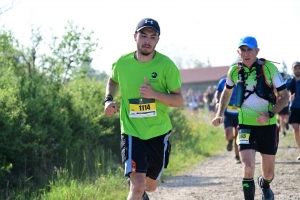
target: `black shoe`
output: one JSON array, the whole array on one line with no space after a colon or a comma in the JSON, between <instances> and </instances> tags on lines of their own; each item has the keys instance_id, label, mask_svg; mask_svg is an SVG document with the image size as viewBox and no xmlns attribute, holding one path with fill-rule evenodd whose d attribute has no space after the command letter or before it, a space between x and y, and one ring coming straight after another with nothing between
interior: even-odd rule
<instances>
[{"instance_id":1,"label":"black shoe","mask_svg":"<svg viewBox=\"0 0 300 200\"><path fill-rule=\"evenodd\" d=\"M289 130L289 124L287 123L285 123L286 130Z\"/></svg>"},{"instance_id":2,"label":"black shoe","mask_svg":"<svg viewBox=\"0 0 300 200\"><path fill-rule=\"evenodd\" d=\"M261 185L261 183L263 178L264 177L260 176L258 178L258 184L262 192L262 200L274 200L274 195L270 187L267 189L263 188Z\"/></svg>"},{"instance_id":3,"label":"black shoe","mask_svg":"<svg viewBox=\"0 0 300 200\"><path fill-rule=\"evenodd\" d=\"M286 135L286 132L283 132L282 137L283 139Z\"/></svg>"},{"instance_id":4,"label":"black shoe","mask_svg":"<svg viewBox=\"0 0 300 200\"><path fill-rule=\"evenodd\" d=\"M143 200L150 200L146 192L145 191L142 197Z\"/></svg>"},{"instance_id":5,"label":"black shoe","mask_svg":"<svg viewBox=\"0 0 300 200\"><path fill-rule=\"evenodd\" d=\"M299 156L295 159L298 161L300 161L300 156Z\"/></svg>"},{"instance_id":6,"label":"black shoe","mask_svg":"<svg viewBox=\"0 0 300 200\"><path fill-rule=\"evenodd\" d=\"M227 151L232 151L233 147L233 140L229 140L226 147L227 149Z\"/></svg>"},{"instance_id":7,"label":"black shoe","mask_svg":"<svg viewBox=\"0 0 300 200\"><path fill-rule=\"evenodd\" d=\"M235 162L236 164L240 164L241 162L240 158L237 154L235 157Z\"/></svg>"}]
</instances>

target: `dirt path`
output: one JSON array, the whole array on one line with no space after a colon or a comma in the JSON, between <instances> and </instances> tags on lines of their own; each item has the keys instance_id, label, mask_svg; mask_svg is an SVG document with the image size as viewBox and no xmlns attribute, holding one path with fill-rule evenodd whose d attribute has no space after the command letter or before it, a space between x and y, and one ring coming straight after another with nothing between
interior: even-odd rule
<instances>
[{"instance_id":1,"label":"dirt path","mask_svg":"<svg viewBox=\"0 0 300 200\"><path fill-rule=\"evenodd\" d=\"M241 164L235 164L233 159L234 153L232 152L225 152L221 154L208 159L192 170L185 173L185 175L173 177L169 178L159 185L158 189L154 192L149 194L149 198L152 200L231 200L239 200L243 199L243 194L241 184ZM295 158L299 155L299 151L294 141L291 139L292 135L289 135L289 142L285 145L280 143L276 158L275 175L274 181L272 182L271 187L275 195L275 200L300 200L300 162L296 162ZM255 200L261 199L261 192L257 185L257 177L261 174L260 165L260 154L256 153L256 166L255 177L256 191ZM288 138L283 138L282 140L288 139Z\"/></svg>"}]
</instances>

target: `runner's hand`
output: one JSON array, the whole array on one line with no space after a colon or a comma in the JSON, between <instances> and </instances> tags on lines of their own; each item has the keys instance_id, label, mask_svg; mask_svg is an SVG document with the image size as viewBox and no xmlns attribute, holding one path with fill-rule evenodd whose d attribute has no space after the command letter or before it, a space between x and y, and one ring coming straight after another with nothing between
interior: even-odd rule
<instances>
[{"instance_id":1,"label":"runner's hand","mask_svg":"<svg viewBox=\"0 0 300 200\"><path fill-rule=\"evenodd\" d=\"M268 113L260 112L261 111L258 112L260 116L257 117L256 120L259 124L266 124L269 120L270 119Z\"/></svg>"},{"instance_id":2,"label":"runner's hand","mask_svg":"<svg viewBox=\"0 0 300 200\"><path fill-rule=\"evenodd\" d=\"M140 87L140 96L146 98L154 98L155 92L152 88L147 79L146 78L145 76L144 78L145 84L142 84Z\"/></svg>"},{"instance_id":3,"label":"runner's hand","mask_svg":"<svg viewBox=\"0 0 300 200\"><path fill-rule=\"evenodd\" d=\"M223 124L223 117L219 116L217 116L211 121L214 126L219 126L222 122Z\"/></svg>"},{"instance_id":4,"label":"runner's hand","mask_svg":"<svg viewBox=\"0 0 300 200\"><path fill-rule=\"evenodd\" d=\"M105 103L104 112L106 116L111 117L118 111L118 107L116 103L111 101L112 102L107 102Z\"/></svg>"}]
</instances>

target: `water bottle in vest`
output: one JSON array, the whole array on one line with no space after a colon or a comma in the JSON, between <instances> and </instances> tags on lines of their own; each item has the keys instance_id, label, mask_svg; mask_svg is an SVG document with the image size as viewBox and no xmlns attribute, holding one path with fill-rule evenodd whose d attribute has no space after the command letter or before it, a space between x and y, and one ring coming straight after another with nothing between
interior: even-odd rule
<instances>
[{"instance_id":1,"label":"water bottle in vest","mask_svg":"<svg viewBox=\"0 0 300 200\"><path fill-rule=\"evenodd\" d=\"M236 100L236 105L237 107L241 107L242 103L243 103L244 95L244 81L242 79L241 74L239 74L239 78L237 82Z\"/></svg>"}]
</instances>

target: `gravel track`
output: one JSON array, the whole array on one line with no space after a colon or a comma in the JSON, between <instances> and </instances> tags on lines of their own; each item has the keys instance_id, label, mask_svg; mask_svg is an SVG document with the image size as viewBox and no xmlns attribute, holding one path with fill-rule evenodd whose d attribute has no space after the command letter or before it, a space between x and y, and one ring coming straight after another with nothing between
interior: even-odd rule
<instances>
[{"instance_id":1,"label":"gravel track","mask_svg":"<svg viewBox=\"0 0 300 200\"><path fill-rule=\"evenodd\" d=\"M243 195L241 183L242 179L242 173L241 164L235 164L233 157L234 157L234 152L224 152L198 164L198 166L182 175L170 177L159 184L159 186L155 192L149 193L149 198L152 200L229 200L239 200L243 199ZM286 145L279 143L279 147L276 158L275 173L275 177L271 185L276 200L300 200L300 163L294 159L300 154L290 132L289 138L284 138L280 140L290 139L290 140ZM261 199L261 192L257 184L257 177L261 174L260 165L260 154L256 152L256 162L255 177L256 191L255 200Z\"/></svg>"}]
</instances>

